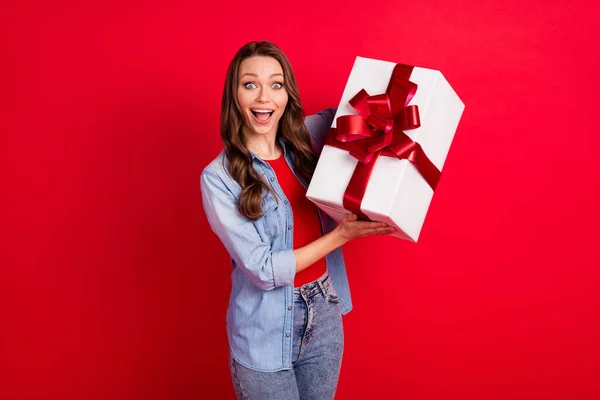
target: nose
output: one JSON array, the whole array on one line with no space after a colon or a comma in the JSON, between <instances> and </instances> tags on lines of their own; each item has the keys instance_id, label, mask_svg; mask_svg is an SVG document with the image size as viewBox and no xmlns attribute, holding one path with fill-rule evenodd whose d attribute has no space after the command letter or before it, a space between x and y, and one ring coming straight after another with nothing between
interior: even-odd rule
<instances>
[{"instance_id":1,"label":"nose","mask_svg":"<svg viewBox=\"0 0 600 400\"><path fill-rule=\"evenodd\" d=\"M258 94L257 101L261 103L264 103L268 102L268 90L264 86L259 89Z\"/></svg>"}]
</instances>

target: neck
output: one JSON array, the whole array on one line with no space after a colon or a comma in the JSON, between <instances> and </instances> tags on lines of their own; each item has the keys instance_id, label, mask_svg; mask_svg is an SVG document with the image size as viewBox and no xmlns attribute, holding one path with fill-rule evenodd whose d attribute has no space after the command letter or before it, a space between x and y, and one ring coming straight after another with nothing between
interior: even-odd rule
<instances>
[{"instance_id":1,"label":"neck","mask_svg":"<svg viewBox=\"0 0 600 400\"><path fill-rule=\"evenodd\" d=\"M264 137L258 137L251 140L246 139L246 147L257 156L264 160L273 160L279 158L281 155L283 150L275 139L276 138Z\"/></svg>"}]
</instances>

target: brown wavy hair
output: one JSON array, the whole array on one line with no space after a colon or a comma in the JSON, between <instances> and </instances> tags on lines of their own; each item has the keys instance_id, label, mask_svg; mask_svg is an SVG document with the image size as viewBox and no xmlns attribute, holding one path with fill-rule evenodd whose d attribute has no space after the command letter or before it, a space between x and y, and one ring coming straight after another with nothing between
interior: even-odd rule
<instances>
[{"instance_id":1,"label":"brown wavy hair","mask_svg":"<svg viewBox=\"0 0 600 400\"><path fill-rule=\"evenodd\" d=\"M316 165L317 158L311 148L311 140L304 123L303 109L300 99L296 80L290 62L280 48L268 41L248 43L239 49L230 64L227 73L222 99L220 130L229 164L228 170L235 181L241 186L242 190L238 200L237 208L241 215L251 220L256 220L262 216L263 212L261 204L264 192L270 191L275 194L269 184L263 180L253 167L251 153L246 147L242 133L242 129L244 122L244 115L237 99L239 67L245 59L256 56L264 56L271 57L278 61L282 68L284 76L284 87L288 94L288 102L278 125L277 139L282 137L290 144L293 157L294 170L301 180L306 183L310 181Z\"/></svg>"}]
</instances>

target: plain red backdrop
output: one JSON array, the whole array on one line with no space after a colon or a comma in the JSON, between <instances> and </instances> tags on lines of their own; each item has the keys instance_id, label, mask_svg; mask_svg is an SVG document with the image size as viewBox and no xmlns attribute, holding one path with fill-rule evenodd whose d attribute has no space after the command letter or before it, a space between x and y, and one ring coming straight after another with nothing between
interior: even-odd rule
<instances>
[{"instance_id":1,"label":"plain red backdrop","mask_svg":"<svg viewBox=\"0 0 600 400\"><path fill-rule=\"evenodd\" d=\"M221 148L218 132L221 92L227 65L237 49L247 41L269 39L282 47L293 63L307 114L337 104L356 55L440 69L467 105L418 244L386 237L361 239L344 248L356 308L344 319L346 342L338 399L600 399L600 345L598 212L598 104L599 30L591 2L515 1L419 1L254 3L235 1L206 4L190 1L89 3L64 0L40 3L3 1L0 16L0 230L0 398L6 399L233 399L227 364L225 313L230 288L228 256L204 218L199 189L199 173Z\"/></svg>"}]
</instances>

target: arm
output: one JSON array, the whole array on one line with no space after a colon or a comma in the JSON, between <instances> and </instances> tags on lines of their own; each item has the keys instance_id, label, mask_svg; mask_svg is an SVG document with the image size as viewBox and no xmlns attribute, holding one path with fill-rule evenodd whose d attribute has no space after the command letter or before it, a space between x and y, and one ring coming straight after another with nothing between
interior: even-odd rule
<instances>
[{"instance_id":1,"label":"arm","mask_svg":"<svg viewBox=\"0 0 600 400\"><path fill-rule=\"evenodd\" d=\"M345 238L341 236L339 229L334 229L334 230L308 244L300 248L293 250L296 258L296 273L297 273L307 268L334 250L347 242Z\"/></svg>"},{"instance_id":2,"label":"arm","mask_svg":"<svg viewBox=\"0 0 600 400\"><path fill-rule=\"evenodd\" d=\"M318 113L305 118L305 125L311 137L314 152L318 155L320 154L324 146L325 140L331 126L332 125L337 108L328 108Z\"/></svg>"},{"instance_id":3,"label":"arm","mask_svg":"<svg viewBox=\"0 0 600 400\"><path fill-rule=\"evenodd\" d=\"M294 250L272 251L271 247L262 241L253 223L240 215L237 209L237 200L218 176L203 171L201 179L202 203L210 225L220 239L235 262L256 286L262 290L270 290L280 286L293 286L296 273L308 267L338 247L355 238L378 234L389 234L395 229L383 223L375 222L357 221L356 215L348 214L334 230L305 246Z\"/></svg>"},{"instance_id":4,"label":"arm","mask_svg":"<svg viewBox=\"0 0 600 400\"><path fill-rule=\"evenodd\" d=\"M272 251L270 245L262 241L252 221L247 219L240 215L237 209L237 199L218 176L205 171L201 177L201 187L203 207L212 230L216 233L235 262L256 286L262 290L270 290L280 286L293 286L296 269L296 258L293 250Z\"/></svg>"},{"instance_id":5,"label":"arm","mask_svg":"<svg viewBox=\"0 0 600 400\"><path fill-rule=\"evenodd\" d=\"M336 248L356 238L374 235L380 235L389 234L395 231L395 228L387 225L386 223L380 222L358 221L356 214L347 214L335 229L307 245L294 251L296 259L296 273L301 271L312 265L321 258L325 256Z\"/></svg>"}]
</instances>

